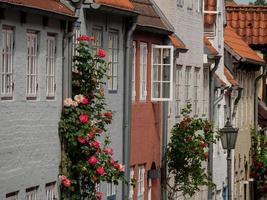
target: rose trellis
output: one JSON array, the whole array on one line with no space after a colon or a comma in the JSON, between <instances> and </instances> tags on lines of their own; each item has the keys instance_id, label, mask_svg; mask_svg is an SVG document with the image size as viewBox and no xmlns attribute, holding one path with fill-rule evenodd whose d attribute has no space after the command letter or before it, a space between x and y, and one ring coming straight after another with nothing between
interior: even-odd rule
<instances>
[{"instance_id":1,"label":"rose trellis","mask_svg":"<svg viewBox=\"0 0 267 200\"><path fill-rule=\"evenodd\" d=\"M77 54L74 58L75 68L75 73L73 76L73 86L74 98L65 99L61 120L59 126L59 130L63 151L61 165L61 174L59 178L61 185L61 199L76 200L86 199L95 200L100 200L102 195L97 189L97 185L101 182L107 182L117 184L121 181L124 181L124 167L117 161L113 160L113 151L109 146L111 142L107 133L107 126L111 123L113 115L111 111L105 110L105 98L102 86L105 82L102 82L106 75L107 69L107 65L103 58L107 55L103 49L99 49L94 56L90 43L95 38L85 35L78 38L79 44L76 50Z\"/></svg>"}]
</instances>

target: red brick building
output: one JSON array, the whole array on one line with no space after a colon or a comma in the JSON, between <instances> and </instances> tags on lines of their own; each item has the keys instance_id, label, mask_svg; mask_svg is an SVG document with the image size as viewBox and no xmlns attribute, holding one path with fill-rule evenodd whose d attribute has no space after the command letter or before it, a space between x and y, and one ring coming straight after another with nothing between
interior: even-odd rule
<instances>
[{"instance_id":1,"label":"red brick building","mask_svg":"<svg viewBox=\"0 0 267 200\"><path fill-rule=\"evenodd\" d=\"M177 37L173 35L169 37L172 33L172 27L168 25L167 21L161 17L161 13L157 9L149 0L133 0L136 11L142 14L138 18L136 32L135 30L133 43L134 49L133 57L132 106L132 119L131 142L131 178L136 178L136 188L130 188L129 199L140 200L156 200L161 199L160 181L162 134L162 101L167 101L171 99L173 59L173 46L163 45L172 42L175 47L181 49L185 48L183 43Z\"/></svg>"}]
</instances>

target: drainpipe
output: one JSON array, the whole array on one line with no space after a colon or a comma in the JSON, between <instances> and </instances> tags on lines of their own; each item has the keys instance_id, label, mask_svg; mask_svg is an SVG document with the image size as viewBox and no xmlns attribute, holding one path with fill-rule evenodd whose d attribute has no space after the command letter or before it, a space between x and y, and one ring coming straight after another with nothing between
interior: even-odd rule
<instances>
[{"instance_id":1,"label":"drainpipe","mask_svg":"<svg viewBox=\"0 0 267 200\"><path fill-rule=\"evenodd\" d=\"M126 171L125 172L126 179L130 184L130 169L131 137L131 115L132 97L131 99L132 91L132 49L133 51L132 45L133 33L136 27L136 19L135 17L126 34L125 43L125 54L124 67L125 65L124 72L124 84L123 105L123 150L122 148L123 156L123 162L125 166ZM124 184L123 183L122 190L122 199L128 199L129 189L128 185Z\"/></svg>"},{"instance_id":2,"label":"drainpipe","mask_svg":"<svg viewBox=\"0 0 267 200\"><path fill-rule=\"evenodd\" d=\"M214 122L214 108L215 84L214 78L215 72L218 69L221 56L217 56L215 58L214 56L215 64L213 68L210 73L210 77L209 88L210 86L209 95L209 101L210 99L209 108L209 120L210 122ZM213 144L209 144L209 154L208 169L210 173L212 173L213 163ZM211 200L212 198L212 189L213 188L209 187L208 192L208 200Z\"/></svg>"},{"instance_id":3,"label":"drainpipe","mask_svg":"<svg viewBox=\"0 0 267 200\"><path fill-rule=\"evenodd\" d=\"M237 109L237 107L242 95L242 92L243 88L238 87L237 89L238 93L237 97L234 102L234 103L233 107L234 106L232 115L230 112L229 115L230 116L231 116L230 120L231 124L234 119L236 115Z\"/></svg>"},{"instance_id":4,"label":"drainpipe","mask_svg":"<svg viewBox=\"0 0 267 200\"><path fill-rule=\"evenodd\" d=\"M266 76L266 66L267 65L263 66L263 70L262 74L258 76L255 80L254 85L254 128L257 134L258 130L258 90L257 86L259 81L264 77Z\"/></svg>"}]
</instances>

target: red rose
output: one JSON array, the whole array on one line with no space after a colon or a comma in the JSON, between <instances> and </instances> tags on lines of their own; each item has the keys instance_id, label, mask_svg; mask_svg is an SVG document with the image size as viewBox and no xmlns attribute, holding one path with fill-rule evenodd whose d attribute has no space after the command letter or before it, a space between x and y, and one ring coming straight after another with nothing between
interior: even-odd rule
<instances>
[{"instance_id":1,"label":"red rose","mask_svg":"<svg viewBox=\"0 0 267 200\"><path fill-rule=\"evenodd\" d=\"M203 142L199 145L203 148L205 148L209 145L207 143Z\"/></svg>"},{"instance_id":2,"label":"red rose","mask_svg":"<svg viewBox=\"0 0 267 200\"><path fill-rule=\"evenodd\" d=\"M94 141L90 142L90 146L95 148L98 149L100 148L101 142L100 142L96 140L97 141Z\"/></svg>"},{"instance_id":3,"label":"red rose","mask_svg":"<svg viewBox=\"0 0 267 200\"><path fill-rule=\"evenodd\" d=\"M113 155L113 149L111 148L105 148L103 151L108 154Z\"/></svg>"},{"instance_id":4,"label":"red rose","mask_svg":"<svg viewBox=\"0 0 267 200\"><path fill-rule=\"evenodd\" d=\"M105 113L104 112L104 116L110 119L112 119L112 117L113 113L109 111Z\"/></svg>"},{"instance_id":5,"label":"red rose","mask_svg":"<svg viewBox=\"0 0 267 200\"><path fill-rule=\"evenodd\" d=\"M82 136L79 136L78 139L78 141L82 144L86 143L86 139Z\"/></svg>"},{"instance_id":6,"label":"red rose","mask_svg":"<svg viewBox=\"0 0 267 200\"><path fill-rule=\"evenodd\" d=\"M101 49L99 49L97 53L97 56L101 58L103 58L107 55L106 54L105 50Z\"/></svg>"},{"instance_id":7,"label":"red rose","mask_svg":"<svg viewBox=\"0 0 267 200\"><path fill-rule=\"evenodd\" d=\"M115 162L114 159L110 157L109 161L113 166Z\"/></svg>"},{"instance_id":8,"label":"red rose","mask_svg":"<svg viewBox=\"0 0 267 200\"><path fill-rule=\"evenodd\" d=\"M61 183L66 187L70 187L71 183L72 182L68 179L67 179Z\"/></svg>"},{"instance_id":9,"label":"red rose","mask_svg":"<svg viewBox=\"0 0 267 200\"><path fill-rule=\"evenodd\" d=\"M82 35L76 39L79 41L88 41L96 39L94 38L96 37L92 37L87 35Z\"/></svg>"},{"instance_id":10,"label":"red rose","mask_svg":"<svg viewBox=\"0 0 267 200\"><path fill-rule=\"evenodd\" d=\"M95 165L98 161L96 157L95 156L91 156L88 160L88 163L91 165Z\"/></svg>"},{"instance_id":11,"label":"red rose","mask_svg":"<svg viewBox=\"0 0 267 200\"><path fill-rule=\"evenodd\" d=\"M187 142L188 141L192 141L193 137L190 135L186 137Z\"/></svg>"},{"instance_id":12,"label":"red rose","mask_svg":"<svg viewBox=\"0 0 267 200\"><path fill-rule=\"evenodd\" d=\"M90 103L88 102L90 102L88 98L83 98L82 103L82 104L86 105Z\"/></svg>"},{"instance_id":13,"label":"red rose","mask_svg":"<svg viewBox=\"0 0 267 200\"><path fill-rule=\"evenodd\" d=\"M98 200L101 200L102 198L102 193L100 192L96 192L96 196Z\"/></svg>"},{"instance_id":14,"label":"red rose","mask_svg":"<svg viewBox=\"0 0 267 200\"><path fill-rule=\"evenodd\" d=\"M89 116L85 114L82 114L79 116L80 122L85 123L87 123L89 119Z\"/></svg>"},{"instance_id":15,"label":"red rose","mask_svg":"<svg viewBox=\"0 0 267 200\"><path fill-rule=\"evenodd\" d=\"M105 171L103 167L101 166L99 166L96 170L96 172L100 175L104 175L105 173Z\"/></svg>"}]
</instances>

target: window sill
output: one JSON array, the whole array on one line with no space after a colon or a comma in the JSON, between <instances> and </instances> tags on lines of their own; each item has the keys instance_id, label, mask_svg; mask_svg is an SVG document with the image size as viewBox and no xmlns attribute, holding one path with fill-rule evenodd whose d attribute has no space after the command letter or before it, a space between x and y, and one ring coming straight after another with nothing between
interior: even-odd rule
<instances>
[{"instance_id":1,"label":"window sill","mask_svg":"<svg viewBox=\"0 0 267 200\"><path fill-rule=\"evenodd\" d=\"M46 100L55 100L55 97L53 96L48 96L47 95Z\"/></svg>"},{"instance_id":2,"label":"window sill","mask_svg":"<svg viewBox=\"0 0 267 200\"><path fill-rule=\"evenodd\" d=\"M108 90L108 93L113 94L115 94L119 91L117 90Z\"/></svg>"},{"instance_id":3,"label":"window sill","mask_svg":"<svg viewBox=\"0 0 267 200\"><path fill-rule=\"evenodd\" d=\"M32 97L28 96L27 98L26 96L26 100L37 100L37 97Z\"/></svg>"},{"instance_id":4,"label":"window sill","mask_svg":"<svg viewBox=\"0 0 267 200\"><path fill-rule=\"evenodd\" d=\"M2 99L1 100L5 101L8 100L13 100L13 97L9 97L5 96L0 98Z\"/></svg>"}]
</instances>

